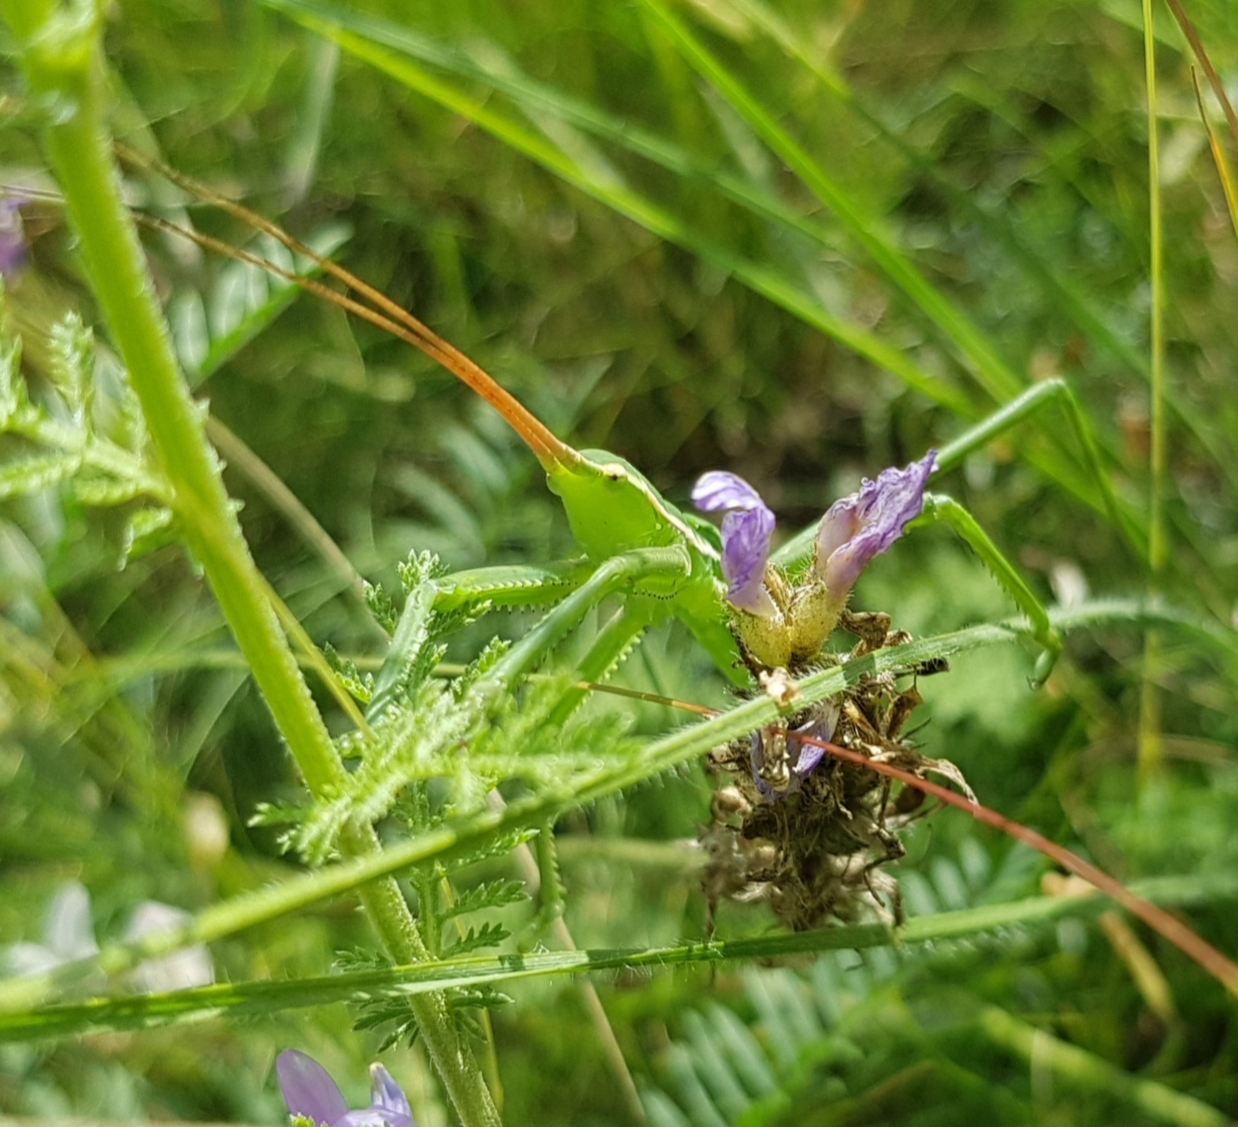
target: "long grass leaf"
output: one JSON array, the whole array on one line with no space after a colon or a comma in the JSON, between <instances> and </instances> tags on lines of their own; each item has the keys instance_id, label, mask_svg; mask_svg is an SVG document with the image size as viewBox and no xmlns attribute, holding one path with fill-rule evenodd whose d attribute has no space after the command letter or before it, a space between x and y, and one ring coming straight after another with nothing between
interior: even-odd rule
<instances>
[{"instance_id":1,"label":"long grass leaf","mask_svg":"<svg viewBox=\"0 0 1238 1127\"><path fill-rule=\"evenodd\" d=\"M1222 187L1232 228L1238 239L1238 191L1235 187L1234 177L1228 156L1219 141L1208 119L1196 73L1192 69L1192 76L1200 118L1206 132L1210 150Z\"/></svg>"},{"instance_id":2,"label":"long grass leaf","mask_svg":"<svg viewBox=\"0 0 1238 1127\"><path fill-rule=\"evenodd\" d=\"M659 237L686 249L734 277L769 300L903 380L909 386L964 418L976 418L977 410L963 394L909 359L904 353L858 325L835 316L805 288L782 273L730 250L614 177L599 174L486 103L440 80L408 57L343 28L323 7L300 0L263 0L269 6L285 12L318 33L335 39L341 46L409 87L468 119L556 175Z\"/></svg>"},{"instance_id":3,"label":"long grass leaf","mask_svg":"<svg viewBox=\"0 0 1238 1127\"><path fill-rule=\"evenodd\" d=\"M660 0L642 0L668 36L692 66L721 93L724 98L818 198L829 207L878 266L955 345L969 369L992 398L1000 403L1018 394L1025 386L971 321L928 281L881 230L876 217L866 214L857 203L787 131L782 128L747 89Z\"/></svg>"},{"instance_id":4,"label":"long grass leaf","mask_svg":"<svg viewBox=\"0 0 1238 1127\"><path fill-rule=\"evenodd\" d=\"M639 947L463 957L407 966L287 980L213 985L163 994L97 998L81 1003L52 1006L0 1015L0 1043L58 1038L89 1032L142 1028L222 1016L267 1015L285 1010L390 997L404 997L459 987L496 986L520 980L590 972L783 958L811 953L933 943L1045 923L1068 916L1091 916L1106 907L1108 900L1099 896L1042 896L911 918L897 930L881 923L842 926L797 933L654 947ZM1238 897L1238 877L1226 873L1158 878L1132 884L1132 890L1150 901L1169 906L1222 902Z\"/></svg>"},{"instance_id":5,"label":"long grass leaf","mask_svg":"<svg viewBox=\"0 0 1238 1127\"><path fill-rule=\"evenodd\" d=\"M1148 559L1152 595L1157 594L1167 559L1167 551L1163 505L1167 461L1164 398L1165 375L1163 239L1159 158L1159 130L1153 0L1143 0L1149 197L1150 362ZM1162 755L1160 690L1157 681L1160 674L1160 638L1157 631L1151 629L1146 636L1143 658L1137 741L1138 776L1145 784L1159 771Z\"/></svg>"}]
</instances>

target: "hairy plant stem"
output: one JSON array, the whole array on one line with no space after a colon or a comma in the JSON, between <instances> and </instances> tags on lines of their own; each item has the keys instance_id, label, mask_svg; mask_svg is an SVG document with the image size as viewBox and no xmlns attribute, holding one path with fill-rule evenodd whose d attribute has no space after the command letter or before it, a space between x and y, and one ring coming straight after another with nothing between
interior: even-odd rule
<instances>
[{"instance_id":1,"label":"hairy plant stem","mask_svg":"<svg viewBox=\"0 0 1238 1127\"><path fill-rule=\"evenodd\" d=\"M122 201L110 138L104 122L107 100L97 9L89 1L62 8L47 0L7 0L4 13L22 45L22 63L34 95L44 106L48 122L43 137L46 156L58 179L91 282L140 401L159 461L173 491L173 504L185 542L198 559L279 728L312 792L329 795L344 777L344 769L274 613L223 486L217 461L205 437L203 415L195 406L179 370L134 229ZM466 1127L494 1127L500 1120L470 1049L460 1038L443 995L410 1001L427 1048ZM360 896L390 956L398 963L423 961L430 956L395 880L389 876L362 887ZM340 842L350 856L377 852L378 840L370 825L353 825Z\"/></svg>"}]
</instances>

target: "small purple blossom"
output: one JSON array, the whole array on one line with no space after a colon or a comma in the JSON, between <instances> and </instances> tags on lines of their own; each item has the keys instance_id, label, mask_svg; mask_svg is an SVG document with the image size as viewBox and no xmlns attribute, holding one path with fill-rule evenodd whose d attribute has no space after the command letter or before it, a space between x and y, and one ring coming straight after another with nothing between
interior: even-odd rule
<instances>
[{"instance_id":1,"label":"small purple blossom","mask_svg":"<svg viewBox=\"0 0 1238 1127\"><path fill-rule=\"evenodd\" d=\"M408 1101L402 1089L381 1064L371 1064L371 1105L364 1109L350 1110L344 1097L328 1073L307 1054L287 1048L276 1059L277 1077L290 1115L306 1117L315 1123L334 1127L417 1127Z\"/></svg>"},{"instance_id":2,"label":"small purple blossom","mask_svg":"<svg viewBox=\"0 0 1238 1127\"><path fill-rule=\"evenodd\" d=\"M826 702L821 713L789 732L786 737L786 751L788 760L795 755L795 763L788 763L789 771L785 787L775 787L766 779L765 744L766 736L763 731L754 732L751 737L750 758L754 782L763 799L770 802L798 791L803 781L811 775L826 754L826 749L815 743L809 744L795 737L806 737L825 742L832 740L840 713L839 707L832 702Z\"/></svg>"},{"instance_id":3,"label":"small purple blossom","mask_svg":"<svg viewBox=\"0 0 1238 1127\"><path fill-rule=\"evenodd\" d=\"M24 238L21 218L19 209L23 201L20 197L8 196L0 198L0 277L12 278L25 263L28 256L28 249Z\"/></svg>"},{"instance_id":4,"label":"small purple blossom","mask_svg":"<svg viewBox=\"0 0 1238 1127\"><path fill-rule=\"evenodd\" d=\"M736 475L721 471L711 471L698 479L691 496L694 504L700 511L713 512L728 510L721 528L723 544L722 569L728 585L728 600L734 605L755 614L766 615L774 612L773 602L763 586L775 521L774 516L753 487Z\"/></svg>"},{"instance_id":5,"label":"small purple blossom","mask_svg":"<svg viewBox=\"0 0 1238 1127\"><path fill-rule=\"evenodd\" d=\"M907 523L921 514L926 484L936 465L936 450L930 450L921 461L912 463L902 470L891 468L882 471L875 482L865 478L859 491L834 503L821 520L814 566L816 574L832 592L847 592L871 559L889 548L902 534Z\"/></svg>"}]
</instances>

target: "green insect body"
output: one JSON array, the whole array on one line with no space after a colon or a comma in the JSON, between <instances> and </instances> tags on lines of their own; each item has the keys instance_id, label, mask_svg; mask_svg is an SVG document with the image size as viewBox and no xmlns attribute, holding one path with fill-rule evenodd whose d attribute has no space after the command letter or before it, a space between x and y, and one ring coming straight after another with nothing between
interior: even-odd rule
<instances>
[{"instance_id":1,"label":"green insect body","mask_svg":"<svg viewBox=\"0 0 1238 1127\"><path fill-rule=\"evenodd\" d=\"M480 366L378 290L250 210L163 166L154 166L166 177L263 231L349 287L354 296L343 295L316 280L193 231L147 217L150 225L188 237L204 246L252 263L394 334L441 364L498 410L544 466L549 488L560 497L583 559L547 565L475 569L435 580L433 604L405 608L414 625L400 625L378 679L370 713L383 708L401 684L401 638L416 636L415 621L430 610L457 610L473 606L555 608L496 666L495 675L506 679L532 669L603 597L623 594L624 608L602 631L577 670L583 679L603 678L645 628L675 616L683 622L731 682L747 688L753 682L735 641L735 631L746 637L745 650L763 666L803 663L825 641L842 608L829 591L806 590L803 582L786 585L786 602L773 622L764 623L727 604L718 533L706 522L682 512L665 500L640 472L612 452L575 450L556 436ZM939 474L1046 405L1060 404L1098 489L1100 503L1132 537L1128 517L1115 500L1079 404L1064 380L1048 380L1030 387L944 448L936 460ZM1033 626L1033 636L1043 649L1033 680L1046 678L1061 645L1042 605L1013 567L963 508L948 497L926 497L925 514L916 523L944 520L976 551ZM815 525L792 539L771 557L773 591L814 549ZM151 164L130 151L127 158Z\"/></svg>"},{"instance_id":2,"label":"green insect body","mask_svg":"<svg viewBox=\"0 0 1238 1127\"><path fill-rule=\"evenodd\" d=\"M739 666L739 652L727 626L719 551L713 539L707 539L699 521L686 516L664 498L640 472L628 462L606 451L586 450L569 463L556 462L546 466L548 488L561 498L574 537L588 560L598 563L620 552L649 548L677 548L684 553L685 569L683 575L651 574L634 582L631 595L652 602L645 609L651 624L671 614L679 617L725 673L738 684L745 685L749 679Z\"/></svg>"}]
</instances>

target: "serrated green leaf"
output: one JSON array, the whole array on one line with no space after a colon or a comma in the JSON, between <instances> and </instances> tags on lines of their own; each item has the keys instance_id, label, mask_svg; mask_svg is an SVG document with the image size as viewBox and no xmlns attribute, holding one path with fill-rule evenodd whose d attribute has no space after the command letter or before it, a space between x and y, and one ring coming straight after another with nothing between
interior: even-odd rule
<instances>
[{"instance_id":1,"label":"serrated green leaf","mask_svg":"<svg viewBox=\"0 0 1238 1127\"><path fill-rule=\"evenodd\" d=\"M504 880L485 883L458 893L454 903L442 909L437 915L441 921L480 910L500 907L529 899L524 882L516 880Z\"/></svg>"},{"instance_id":2,"label":"serrated green leaf","mask_svg":"<svg viewBox=\"0 0 1238 1127\"><path fill-rule=\"evenodd\" d=\"M57 484L73 475L81 465L81 455L74 453L57 453L17 460L0 466L0 500L15 496L33 493Z\"/></svg>"},{"instance_id":3,"label":"serrated green leaf","mask_svg":"<svg viewBox=\"0 0 1238 1127\"><path fill-rule=\"evenodd\" d=\"M94 336L76 312L70 312L52 327L48 340L51 357L51 373L53 381L68 407L75 422L88 434L92 429L92 408L94 392Z\"/></svg>"},{"instance_id":4,"label":"serrated green leaf","mask_svg":"<svg viewBox=\"0 0 1238 1127\"><path fill-rule=\"evenodd\" d=\"M14 423L29 415L31 408L25 381L20 371L22 350L20 337L0 342L0 430L10 429Z\"/></svg>"},{"instance_id":5,"label":"serrated green leaf","mask_svg":"<svg viewBox=\"0 0 1238 1127\"><path fill-rule=\"evenodd\" d=\"M122 549L121 568L131 560L139 558L175 540L174 515L170 509L161 506L140 509L132 515L126 525Z\"/></svg>"},{"instance_id":6,"label":"serrated green leaf","mask_svg":"<svg viewBox=\"0 0 1238 1127\"><path fill-rule=\"evenodd\" d=\"M377 623L389 636L394 632L398 616L391 598L381 585L365 582L363 588L365 602L367 607Z\"/></svg>"},{"instance_id":7,"label":"serrated green leaf","mask_svg":"<svg viewBox=\"0 0 1238 1127\"><path fill-rule=\"evenodd\" d=\"M142 483L127 479L100 474L83 473L73 477L70 482L71 494L82 504L102 507L118 505L132 500L143 495L145 491Z\"/></svg>"},{"instance_id":8,"label":"serrated green leaf","mask_svg":"<svg viewBox=\"0 0 1238 1127\"><path fill-rule=\"evenodd\" d=\"M470 927L467 933L444 949L442 958L456 958L476 950L501 944L512 933L500 923L487 922L478 929Z\"/></svg>"},{"instance_id":9,"label":"serrated green leaf","mask_svg":"<svg viewBox=\"0 0 1238 1127\"><path fill-rule=\"evenodd\" d=\"M341 657L332 645L328 641L323 648L324 657L333 673L348 692L357 700L363 704L368 704L372 697L374 680L373 675L368 673L363 676L353 661Z\"/></svg>"}]
</instances>

